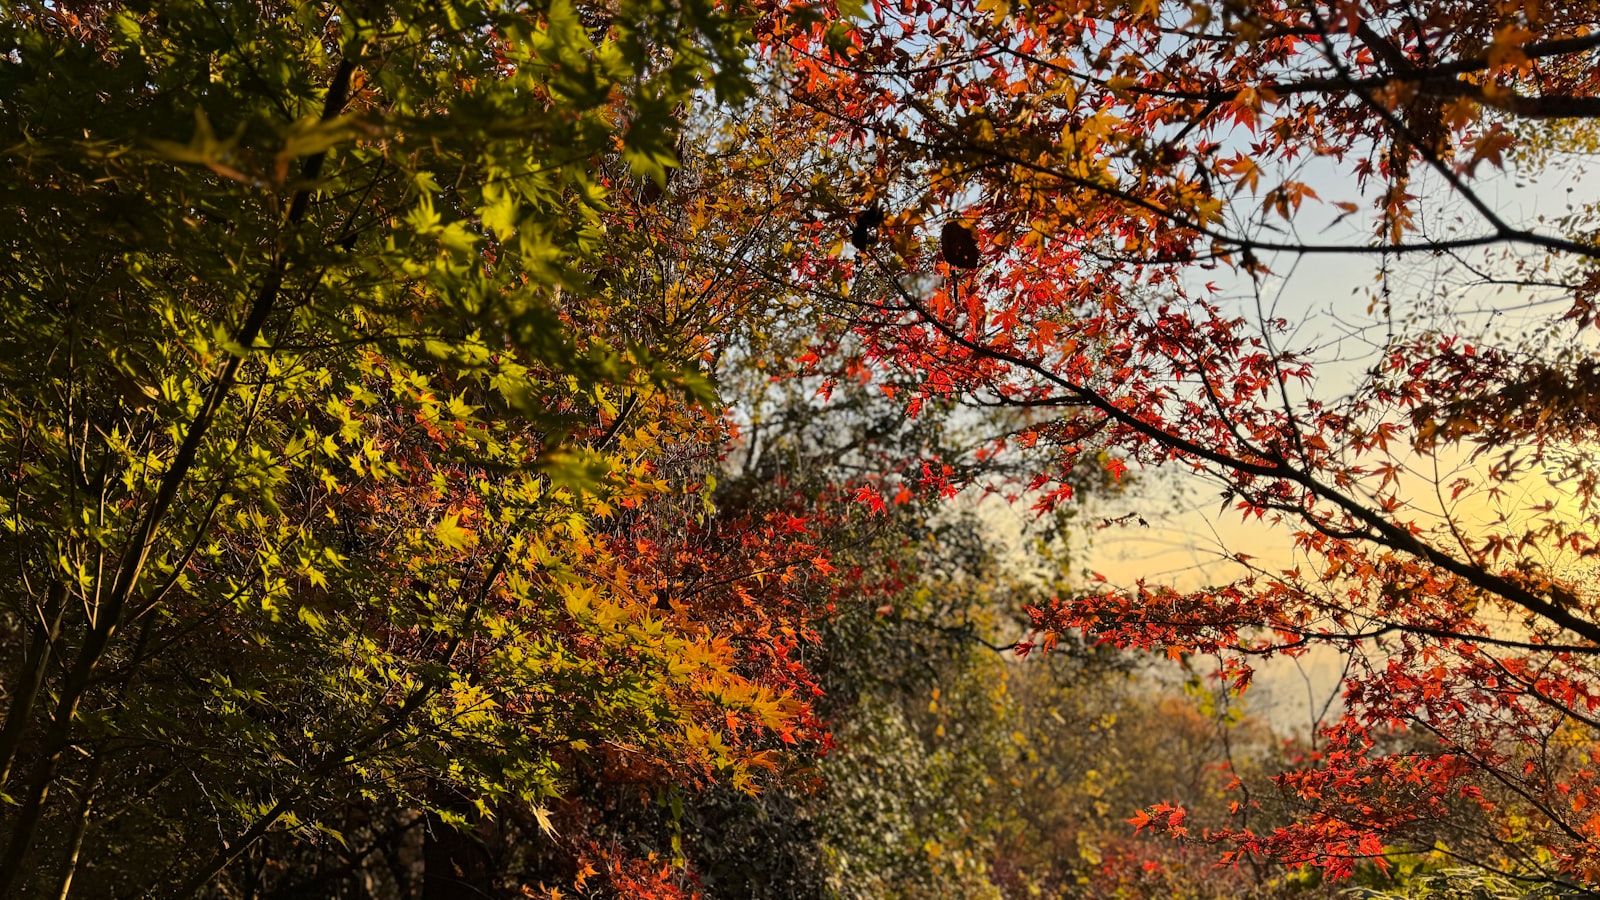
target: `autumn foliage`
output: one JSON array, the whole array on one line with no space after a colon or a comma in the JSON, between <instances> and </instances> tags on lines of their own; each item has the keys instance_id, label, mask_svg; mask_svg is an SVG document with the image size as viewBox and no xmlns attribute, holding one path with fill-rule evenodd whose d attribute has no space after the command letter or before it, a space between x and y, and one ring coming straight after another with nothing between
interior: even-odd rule
<instances>
[{"instance_id":1,"label":"autumn foliage","mask_svg":"<svg viewBox=\"0 0 1600 900\"><path fill-rule=\"evenodd\" d=\"M886 247L809 261L864 305L854 330L863 364L898 377L912 404L949 396L1019 411L1027 420L989 448L1038 461L1034 476L1003 490L1045 512L1071 498L1062 473L1098 453L1114 471L1176 466L1211 479L1231 511L1293 532L1293 563L1266 563L1233 549L1238 578L1192 591L1151 583L1066 594L1032 611L1044 648L1068 633L1126 648L1211 656L1235 691L1249 685L1255 660L1328 646L1347 656L1342 713L1322 726L1319 743L1276 783L1298 808L1290 823L1190 829L1181 808L1158 805L1133 817L1134 826L1221 845L1224 863L1267 857L1344 876L1395 846L1429 846L1466 817L1478 822L1448 844L1461 857L1541 878L1592 881L1600 864L1593 767L1597 622L1591 571L1596 530L1586 378L1593 361L1588 285L1598 253L1587 206L1558 221L1526 222L1479 184L1521 154L1586 152L1595 102L1595 10L1590 4L1404 3L913 3L840 8L826 21L778 7L765 25L792 75L792 102L822 128L838 129L855 151L853 193L885 208ZM1397 323L1374 339L1355 377L1320 378L1317 346L1261 301L1264 283L1319 254L1371 260L1383 283L1372 307ZM1517 292L1496 300L1540 337L1533 343L1472 331L1466 298L1402 316L1390 284L1408 264L1443 259ZM976 273L917 235L944 222L976 227L985 259ZM1219 280L1256 299L1232 302Z\"/></svg>"},{"instance_id":2,"label":"autumn foliage","mask_svg":"<svg viewBox=\"0 0 1600 900\"><path fill-rule=\"evenodd\" d=\"M285 3L0 4L0 144L9 217L0 231L0 529L0 679L0 893L113 896L456 896L779 896L867 896L1276 892L1355 878L1502 878L1529 890L1574 890L1600 879L1600 630L1596 324L1600 215L1573 163L1594 155L1600 111L1600 8L1594 2L1023 0ZM1105 528L1145 524L1172 472L1203 486L1215 516L1268 527L1283 547L1227 546L1206 579L1104 578L1075 568L1087 501L1135 504ZM1246 709L1263 662L1337 658L1339 693L1305 734L1276 736ZM1298 268L1335 258L1361 292L1296 299ZM1518 199L1525 182L1571 170L1570 191ZM1127 749L1170 762L1138 782ZM1024 520L1010 545L994 522Z\"/></svg>"}]
</instances>

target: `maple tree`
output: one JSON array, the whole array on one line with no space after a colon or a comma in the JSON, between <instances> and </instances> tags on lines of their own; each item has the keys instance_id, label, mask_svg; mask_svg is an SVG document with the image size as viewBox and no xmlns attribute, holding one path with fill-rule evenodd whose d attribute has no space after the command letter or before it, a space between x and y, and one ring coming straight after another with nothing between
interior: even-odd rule
<instances>
[{"instance_id":1,"label":"maple tree","mask_svg":"<svg viewBox=\"0 0 1600 900\"><path fill-rule=\"evenodd\" d=\"M0 22L8 199L3 439L13 452L5 504L5 720L0 732L5 809L0 891L191 896L202 890L314 890L323 859L422 836L423 891L443 890L473 851L452 838L500 817L558 844L568 884L674 897L685 890L681 863L585 837L586 809L563 804L580 781L753 790L784 746L814 739L807 674L789 658L809 615L797 587L827 564L808 533L765 511L720 515L704 501L727 426L703 370L736 319L757 304L741 283L694 289L715 257L682 250L714 223L635 233L650 211L614 201L666 184L687 106L703 91L739 92L737 18L711 4L606 6L84 3L6 6ZM661 299L648 264L679 266Z\"/></svg>"},{"instance_id":2,"label":"maple tree","mask_svg":"<svg viewBox=\"0 0 1600 900\"><path fill-rule=\"evenodd\" d=\"M1582 3L895 0L875 3L184 3L0 4L0 116L11 216L0 233L0 445L6 446L0 893L152 895L341 893L679 896L753 894L779 882L737 855L772 853L789 824L813 829L785 850L788 884L846 893L1189 890L1200 846L1158 851L1143 831L1210 846L1233 872L1194 889L1275 890L1284 867L1360 876L1426 852L1479 870L1419 873L1419 884L1570 887L1600 878L1595 469L1597 207L1576 197L1558 219L1526 218L1489 189L1500 168L1538 172L1594 150L1599 8ZM1058 556L1048 577L996 581L998 546L952 507L972 487L1066 524L1074 500L1165 465L1213 479L1227 508L1292 535L1291 562L1233 554L1239 577L1193 590L1152 582L1074 589ZM1222 734L1254 734L1224 707L1250 683L1253 661L1319 648L1345 654L1343 706L1292 752L1153 776L1137 793L1104 742L1208 760ZM1258 300L1308 254L1376 260L1378 337L1353 375ZM1131 660L1113 649L1217 660L1209 710L1108 692L1137 729L1052 679L1108 677ZM1468 281L1510 287L1519 334L1479 326L1479 292L1408 295L1407 268L1420 260ZM1073 650L1070 660L1003 662L1010 607L1032 604L1022 650ZM863 810L885 811L898 839L883 842Z\"/></svg>"},{"instance_id":3,"label":"maple tree","mask_svg":"<svg viewBox=\"0 0 1600 900\"><path fill-rule=\"evenodd\" d=\"M1484 186L1499 166L1590 152L1596 104L1597 9L1592 3L1417 3L939 2L840 3L829 15L772 3L759 26L793 108L830 132L854 170L817 200L834 220L818 224L803 270L855 302L854 342L821 347L906 393L910 415L934 398L1015 409L1031 418L984 452L1041 461L1009 493L1045 511L1071 496L1061 473L1087 454L1102 454L1111 472L1170 465L1211 478L1236 513L1281 525L1294 539L1295 560L1282 565L1237 553L1238 579L1192 591L1149 583L1064 594L1033 614L1044 648L1071 632L1123 647L1214 656L1227 683L1243 690L1256 660L1327 645L1348 656L1342 711L1277 789L1298 804L1294 821L1259 829L1245 800L1233 825L1191 830L1180 807L1157 806L1135 816L1134 825L1219 844L1228 864L1264 857L1344 875L1397 847L1431 847L1470 808L1479 824L1452 833L1446 852L1517 877L1573 886L1600 877L1600 835L1594 765L1600 615L1590 573L1596 553L1592 337L1596 208L1575 203L1559 220L1525 221ZM1263 282L1321 253L1376 261L1383 286L1372 307L1387 320L1354 378L1319 378L1317 346L1261 300ZM1422 259L1516 291L1490 308L1515 315L1524 333L1501 337L1470 322L1471 294L1399 309L1404 268ZM1244 286L1246 305L1234 306L1216 280Z\"/></svg>"}]
</instances>

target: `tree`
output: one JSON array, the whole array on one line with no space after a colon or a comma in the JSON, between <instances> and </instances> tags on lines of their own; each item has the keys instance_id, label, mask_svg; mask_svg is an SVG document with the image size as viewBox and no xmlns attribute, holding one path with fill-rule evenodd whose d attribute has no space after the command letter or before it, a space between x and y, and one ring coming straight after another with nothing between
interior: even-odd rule
<instances>
[{"instance_id":1,"label":"tree","mask_svg":"<svg viewBox=\"0 0 1600 900\"><path fill-rule=\"evenodd\" d=\"M866 364L908 392L908 412L936 398L1012 408L1033 418L987 452L1041 460L1013 493L1046 510L1070 495L1060 475L1086 454L1104 453L1108 468L1173 466L1211 478L1226 507L1291 531L1299 559L1282 566L1238 554L1239 579L1189 592L1147 583L1062 596L1034 614L1045 648L1068 632L1121 646L1216 656L1229 684L1244 688L1254 660L1326 644L1349 655L1343 711L1299 769L1276 780L1299 808L1295 822L1259 831L1245 824L1191 832L1178 808L1147 810L1138 825L1228 846L1225 862L1265 856L1342 875L1395 846L1429 846L1471 806L1483 825L1453 832L1448 852L1519 878L1583 884L1600 874L1600 820L1592 816L1600 613L1588 569L1596 553L1593 388L1594 207L1578 206L1558 221L1522 221L1481 187L1489 172L1514 160L1587 152L1596 108L1594 6L1472 3L975 3L905 0L818 16L772 4L758 31L787 74L793 108L845 138L857 175L836 181L835 215L870 209L884 239L844 251L845 228L816 228L811 269L860 304L855 330ZM1234 308L1211 282L1227 276L1260 303L1262 280L1315 253L1381 260L1386 288L1373 299L1381 334L1353 383L1318 378L1316 348L1262 304ZM1466 278L1513 288L1521 333L1503 337L1473 326L1464 297L1406 307L1397 268L1418 260L1445 261ZM1300 236L1307 231L1366 221L1347 241ZM982 244L977 269L952 234ZM1462 214L1434 223L1444 197ZM1313 189L1312 166L1338 173ZM1513 490L1543 491L1532 503L1515 500Z\"/></svg>"},{"instance_id":2,"label":"tree","mask_svg":"<svg viewBox=\"0 0 1600 900\"><path fill-rule=\"evenodd\" d=\"M571 877L678 892L678 872L610 847L585 875L582 810L556 806L580 778L664 785L720 782L748 792L785 743L808 739L804 675L759 640L764 627L804 625L789 585L823 556L767 520L715 522L699 498L725 429L703 369L726 305L694 307L656 330L605 286L605 232L627 222L606 194L667 180L687 103L705 90L733 96L741 85L738 18L713 4L180 4L9 4L0 15L0 105L10 205L0 292L6 481L5 718L0 733L5 808L0 893L192 896L200 891L314 890L293 868L326 847L345 876L372 851L421 832L446 869L462 860L439 836L501 817L570 843ZM670 598L698 544L713 543L704 609Z\"/></svg>"},{"instance_id":3,"label":"tree","mask_svg":"<svg viewBox=\"0 0 1600 900\"><path fill-rule=\"evenodd\" d=\"M983 836L906 870L941 885L956 857L1012 874L1053 840L996 826L976 756L943 745L916 671L951 672L978 746L1000 753L1017 710L978 689L1006 668L970 644L991 604L960 604L994 548L941 518L940 502L976 485L1048 513L1137 469L1168 465L1212 477L1229 508L1290 530L1300 558L1284 566L1238 554L1239 579L1190 591L1151 583L1075 591L1055 572L1020 650L1103 644L1217 658L1223 697L1245 689L1253 660L1329 645L1349 655L1343 708L1269 790L1241 766L1236 817L1224 821L1195 778L1131 825L1218 845L1228 863L1310 865L1340 876L1405 849L1437 849L1501 876L1560 889L1600 877L1594 658L1600 651L1593 460L1595 208L1576 204L1559 222L1522 221L1482 187L1494 168L1592 152L1597 47L1594 4L1407 2L934 4L508 3L436 4L51 3L0 6L0 119L12 215L0 232L0 437L6 459L0 790L6 791L0 892L189 895L420 889L679 896L758 883L707 844L750 811L805 819L799 794L752 795L828 745L816 698L825 685L855 747L925 752L906 779L951 790L914 798L948 836L976 802ZM1334 388L1290 323L1200 283L1227 279L1251 292L1306 253L1386 260L1373 308L1383 332L1355 383ZM1406 297L1401 260L1518 290L1521 335L1477 329L1459 297ZM1064 823L1017 797L1040 831L1070 831L1108 859L1103 892L1150 889L1148 843L1117 848L1104 815ZM1007 776L1085 804L1091 787L1036 778L1011 743ZM1528 506L1514 496L1540 478L1562 487ZM1435 224L1440 195L1460 205L1462 224ZM1363 223L1347 242L1298 235ZM749 96L784 102L736 109L708 101ZM969 415L1000 435L966 442ZM1176 745L1209 754L1198 724ZM1071 702L1041 677L1037 703ZM865 771L836 764L840 795ZM860 652L882 640L905 666Z\"/></svg>"}]
</instances>

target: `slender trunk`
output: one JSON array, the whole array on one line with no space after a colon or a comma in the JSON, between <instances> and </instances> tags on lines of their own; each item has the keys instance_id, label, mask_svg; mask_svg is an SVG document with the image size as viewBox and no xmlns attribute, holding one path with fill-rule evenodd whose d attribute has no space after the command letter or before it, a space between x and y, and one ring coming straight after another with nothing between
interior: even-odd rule
<instances>
[{"instance_id":1,"label":"slender trunk","mask_svg":"<svg viewBox=\"0 0 1600 900\"><path fill-rule=\"evenodd\" d=\"M82 847L88 828L101 769L101 760L97 757L82 787L78 811L75 818L74 830L69 845L69 851L59 878L59 888L56 894L57 900L68 900L77 865L79 861Z\"/></svg>"},{"instance_id":2,"label":"slender trunk","mask_svg":"<svg viewBox=\"0 0 1600 900\"><path fill-rule=\"evenodd\" d=\"M53 582L49 588L43 622L36 625L20 672L14 682L15 690L3 724L0 728L0 791L4 788L27 730L37 697L46 677L54 644L59 635L60 624L65 604L65 586L59 582Z\"/></svg>"},{"instance_id":3,"label":"slender trunk","mask_svg":"<svg viewBox=\"0 0 1600 900\"><path fill-rule=\"evenodd\" d=\"M15 818L12 833L0 862L0 896L8 896L23 868L26 856L31 848L62 758L71 743L71 734L77 710L98 662L103 654L114 629L102 627L91 631L63 688L45 743L48 750L35 768L23 802Z\"/></svg>"}]
</instances>

